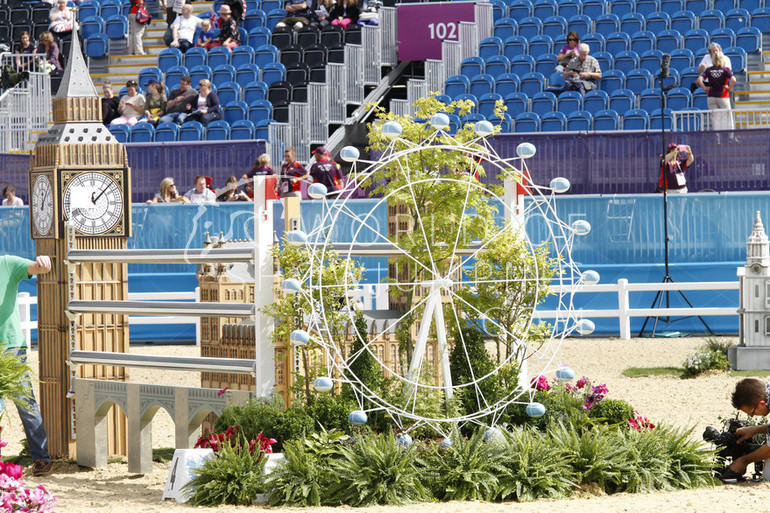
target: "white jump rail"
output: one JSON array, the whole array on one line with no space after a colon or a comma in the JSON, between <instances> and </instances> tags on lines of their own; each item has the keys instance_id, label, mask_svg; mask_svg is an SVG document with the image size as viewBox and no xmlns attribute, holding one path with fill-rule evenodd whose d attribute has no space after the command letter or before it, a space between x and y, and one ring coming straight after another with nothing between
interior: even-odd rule
<instances>
[{"instance_id":1,"label":"white jump rail","mask_svg":"<svg viewBox=\"0 0 770 513\"><path fill-rule=\"evenodd\" d=\"M621 279L615 284L580 285L574 288L576 293L616 293L618 298L618 309L579 309L575 312L584 318L618 318L620 339L631 340L630 318L635 317L698 316L715 316L738 315L737 307L719 307L629 308L629 292L656 292L660 291L669 292L703 290L709 291L724 290L739 290L739 281L723 282L638 283L630 283L625 279ZM536 309L534 314L536 318L560 320L564 313L557 310L544 310ZM567 292L573 288L569 286L552 286L551 291L556 293Z\"/></svg>"}]
</instances>

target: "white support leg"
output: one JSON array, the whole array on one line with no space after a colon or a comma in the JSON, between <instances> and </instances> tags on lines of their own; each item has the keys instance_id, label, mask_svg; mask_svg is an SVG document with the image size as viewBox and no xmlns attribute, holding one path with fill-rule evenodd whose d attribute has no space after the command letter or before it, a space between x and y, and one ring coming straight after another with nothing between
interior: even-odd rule
<instances>
[{"instance_id":1,"label":"white support leg","mask_svg":"<svg viewBox=\"0 0 770 513\"><path fill-rule=\"evenodd\" d=\"M257 311L255 318L256 362L255 370L256 376L256 396L264 397L272 393L275 383L275 359L274 346L272 341L273 321L269 315L261 312L262 308L272 303L274 299L273 284L273 260L271 251L273 243L273 200L267 200L266 193L266 176L254 176L254 217L255 231L254 235L255 251L255 304Z\"/></svg>"}]
</instances>

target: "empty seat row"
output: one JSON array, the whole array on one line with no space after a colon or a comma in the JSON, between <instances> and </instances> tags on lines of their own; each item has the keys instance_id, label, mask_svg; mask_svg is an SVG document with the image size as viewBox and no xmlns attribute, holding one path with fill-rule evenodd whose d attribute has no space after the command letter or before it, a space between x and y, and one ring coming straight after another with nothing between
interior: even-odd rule
<instances>
[{"instance_id":1,"label":"empty seat row","mask_svg":"<svg viewBox=\"0 0 770 513\"><path fill-rule=\"evenodd\" d=\"M108 127L110 131L120 143L141 143L191 141L249 140L260 139L269 140L268 126L275 120L266 119L256 124L249 120L240 120L232 124L222 120L211 121L207 127L196 121L189 121L180 126L174 123L161 123L156 127L149 123L139 123L131 127L124 125L116 125Z\"/></svg>"}]
</instances>

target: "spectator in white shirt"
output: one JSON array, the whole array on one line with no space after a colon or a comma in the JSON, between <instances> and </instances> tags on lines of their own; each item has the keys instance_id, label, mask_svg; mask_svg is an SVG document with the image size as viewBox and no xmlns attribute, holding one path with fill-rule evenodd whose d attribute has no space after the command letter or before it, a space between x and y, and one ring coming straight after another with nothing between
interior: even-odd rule
<instances>
[{"instance_id":1,"label":"spectator in white shirt","mask_svg":"<svg viewBox=\"0 0 770 513\"><path fill-rule=\"evenodd\" d=\"M183 54L194 45L194 37L196 29L201 26L201 19L192 14L193 9L191 4L185 4L182 8L181 16L178 16L171 25L173 39L170 46L177 47Z\"/></svg>"},{"instance_id":2,"label":"spectator in white shirt","mask_svg":"<svg viewBox=\"0 0 770 513\"><path fill-rule=\"evenodd\" d=\"M722 53L722 46L718 43L711 43L708 47L708 53L705 54L698 67L698 75L702 74L706 69L713 66L712 60L716 52ZM732 71L732 65L730 59L725 54L724 59L724 63L723 67L728 68Z\"/></svg>"},{"instance_id":3,"label":"spectator in white shirt","mask_svg":"<svg viewBox=\"0 0 770 513\"><path fill-rule=\"evenodd\" d=\"M23 200L15 195L16 190L14 186L8 185L3 189L2 193L3 197L2 204L4 206L12 206L14 207L19 206L23 206Z\"/></svg>"},{"instance_id":4,"label":"spectator in white shirt","mask_svg":"<svg viewBox=\"0 0 770 513\"><path fill-rule=\"evenodd\" d=\"M205 176L199 175L196 176L194 181L195 187L186 193L185 196L189 199L191 203L198 204L212 204L216 203L216 196L214 192L207 187L207 181Z\"/></svg>"}]
</instances>

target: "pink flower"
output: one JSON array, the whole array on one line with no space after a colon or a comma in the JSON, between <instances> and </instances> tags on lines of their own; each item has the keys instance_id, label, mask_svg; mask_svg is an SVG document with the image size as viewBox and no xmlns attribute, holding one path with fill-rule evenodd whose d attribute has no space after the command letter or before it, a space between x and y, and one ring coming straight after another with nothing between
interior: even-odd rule
<instances>
[{"instance_id":1,"label":"pink flower","mask_svg":"<svg viewBox=\"0 0 770 513\"><path fill-rule=\"evenodd\" d=\"M0 462L0 473L5 475L13 479L21 479L23 472L23 468L19 465L8 463Z\"/></svg>"},{"instance_id":2,"label":"pink flower","mask_svg":"<svg viewBox=\"0 0 770 513\"><path fill-rule=\"evenodd\" d=\"M575 386L576 389L582 389L586 387L586 386L590 384L590 379L585 376L584 376L579 380L578 380Z\"/></svg>"},{"instance_id":3,"label":"pink flower","mask_svg":"<svg viewBox=\"0 0 770 513\"><path fill-rule=\"evenodd\" d=\"M634 409L633 413L634 413L633 417L628 419L628 424L634 429L640 432L645 431L651 431L656 426L645 417L640 415L638 411Z\"/></svg>"},{"instance_id":4,"label":"pink flower","mask_svg":"<svg viewBox=\"0 0 770 513\"><path fill-rule=\"evenodd\" d=\"M547 391L551 388L545 375L541 375L536 378L533 378L531 382L531 388L535 388L538 391Z\"/></svg>"},{"instance_id":5,"label":"pink flower","mask_svg":"<svg viewBox=\"0 0 770 513\"><path fill-rule=\"evenodd\" d=\"M224 394L229 388L230 387L225 387L217 392L217 396L220 396Z\"/></svg>"}]
</instances>

